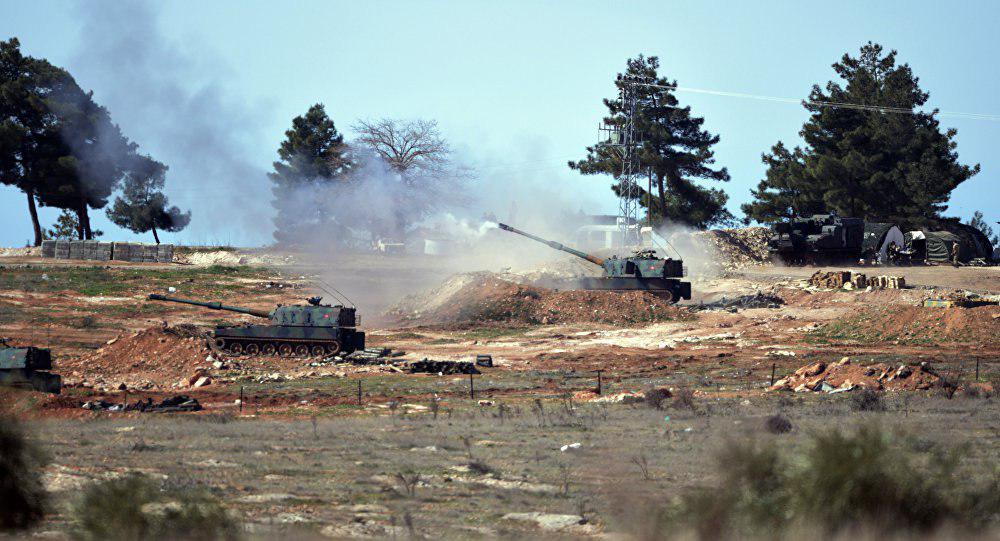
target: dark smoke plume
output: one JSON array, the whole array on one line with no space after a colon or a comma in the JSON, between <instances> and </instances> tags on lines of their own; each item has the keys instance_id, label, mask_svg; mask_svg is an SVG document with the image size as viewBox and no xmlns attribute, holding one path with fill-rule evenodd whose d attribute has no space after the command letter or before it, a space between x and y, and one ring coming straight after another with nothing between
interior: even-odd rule
<instances>
[{"instance_id":1,"label":"dark smoke plume","mask_svg":"<svg viewBox=\"0 0 1000 541\"><path fill-rule=\"evenodd\" d=\"M76 7L81 26L79 51L70 68L83 87L95 89L95 99L108 108L127 136L140 145L140 150L169 166L165 191L180 207L192 209L192 228L198 232L186 235L189 240L207 242L231 242L235 244L257 244L270 240L270 196L265 171L267 158L251 157L249 149L259 149L259 141L265 137L263 117L254 111L267 110L244 103L233 96L224 77L228 70L225 64L203 50L194 55L171 40L160 26L155 4L144 2L87 1L81 1Z\"/></svg>"}]
</instances>

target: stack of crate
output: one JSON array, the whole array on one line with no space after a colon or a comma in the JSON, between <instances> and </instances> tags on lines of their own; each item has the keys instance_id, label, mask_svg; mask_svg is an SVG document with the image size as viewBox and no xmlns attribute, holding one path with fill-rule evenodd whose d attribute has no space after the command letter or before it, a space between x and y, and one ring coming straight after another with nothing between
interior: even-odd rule
<instances>
[{"instance_id":1,"label":"stack of crate","mask_svg":"<svg viewBox=\"0 0 1000 541\"><path fill-rule=\"evenodd\" d=\"M133 261L134 256L133 255L135 244L122 242L116 242L112 244L112 259L119 261Z\"/></svg>"},{"instance_id":2,"label":"stack of crate","mask_svg":"<svg viewBox=\"0 0 1000 541\"><path fill-rule=\"evenodd\" d=\"M162 263L171 263L173 260L174 245L170 244L161 244L156 248L158 248L156 261Z\"/></svg>"},{"instance_id":3,"label":"stack of crate","mask_svg":"<svg viewBox=\"0 0 1000 541\"><path fill-rule=\"evenodd\" d=\"M170 263L173 259L174 246L170 244L148 245L139 243L55 240L47 240L42 243L42 257L61 259L76 259L105 261L114 260L118 261Z\"/></svg>"},{"instance_id":4,"label":"stack of crate","mask_svg":"<svg viewBox=\"0 0 1000 541\"><path fill-rule=\"evenodd\" d=\"M54 252L54 257L57 259L70 259L70 241L62 240L56 241Z\"/></svg>"},{"instance_id":5,"label":"stack of crate","mask_svg":"<svg viewBox=\"0 0 1000 541\"><path fill-rule=\"evenodd\" d=\"M42 241L41 248L41 254L43 258L55 258L55 253L56 245L57 241L53 240L46 240Z\"/></svg>"}]
</instances>

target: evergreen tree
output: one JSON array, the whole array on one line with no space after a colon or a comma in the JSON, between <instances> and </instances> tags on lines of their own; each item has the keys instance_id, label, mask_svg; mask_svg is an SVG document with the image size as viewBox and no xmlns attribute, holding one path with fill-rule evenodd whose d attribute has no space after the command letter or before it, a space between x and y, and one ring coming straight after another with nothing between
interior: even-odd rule
<instances>
[{"instance_id":1,"label":"evergreen tree","mask_svg":"<svg viewBox=\"0 0 1000 541\"><path fill-rule=\"evenodd\" d=\"M650 194L639 185L640 202L654 222L670 221L701 228L732 221L733 217L725 208L729 196L720 189L702 187L695 182L700 179L725 182L731 178L725 168L712 168L715 160L713 147L720 139L702 128L704 118L692 116L690 106L680 107L674 91L678 84L658 75L659 62L657 57L639 57L627 60L627 68L624 74L619 74L615 84L620 90L637 78L658 86L635 86L638 97L638 110L634 120L637 134L641 144L638 153L639 170L648 172L655 194ZM620 196L624 188L621 184L622 160L619 151L610 143L604 142L587 148L587 158L568 165L584 174L611 174L616 180L613 190ZM609 115L605 120L608 125L623 126L626 119L622 104L616 99L604 99Z\"/></svg>"},{"instance_id":2,"label":"evergreen tree","mask_svg":"<svg viewBox=\"0 0 1000 541\"><path fill-rule=\"evenodd\" d=\"M856 58L846 55L832 67L843 82L831 81L823 88L815 84L804 105L811 115L799 133L806 146L790 149L779 141L763 159L767 167L766 176L752 192L755 200L741 207L748 218L767 223L790 217L833 211L841 215L894 223L908 228L928 225L939 219L954 188L978 172L980 166L969 167L958 163L954 129L941 131L935 111L927 112L917 110L928 101L928 94L921 90L918 79L907 64L896 65L896 51L885 52L880 45L869 42Z\"/></svg>"},{"instance_id":3,"label":"evergreen tree","mask_svg":"<svg viewBox=\"0 0 1000 541\"><path fill-rule=\"evenodd\" d=\"M84 92L67 72L43 60L22 56L16 37L0 44L0 178L1 182L16 186L26 193L35 234L35 243L39 244L42 237L35 204L70 210L77 214L78 238L93 239L88 208L103 208L124 175L124 167L134 154L136 148L112 121L107 110L94 102L92 94Z\"/></svg>"},{"instance_id":4,"label":"evergreen tree","mask_svg":"<svg viewBox=\"0 0 1000 541\"><path fill-rule=\"evenodd\" d=\"M59 119L58 130L58 139L54 138L51 144L55 154L63 154L53 166L53 171L43 179L38 198L43 205L72 210L78 215L80 239L93 239L89 213L89 208L98 209L104 208L126 174L128 165L134 158L137 146L129 141L112 121L107 110L93 101L92 93L86 93L74 85L66 94L52 98L52 108Z\"/></svg>"},{"instance_id":5,"label":"evergreen tree","mask_svg":"<svg viewBox=\"0 0 1000 541\"><path fill-rule=\"evenodd\" d=\"M994 233L993 228L985 218L982 211L975 211L973 216L968 223L968 224L982 232L990 241L994 247L1000 247L1000 235Z\"/></svg>"},{"instance_id":6,"label":"evergreen tree","mask_svg":"<svg viewBox=\"0 0 1000 541\"><path fill-rule=\"evenodd\" d=\"M112 206L106 213L113 223L136 233L152 232L156 244L161 243L157 231L177 232L185 228L190 221L190 212L183 212L176 206L168 207L168 199L162 192L168 167L147 156L137 156L130 167L123 184L123 197L117 197Z\"/></svg>"},{"instance_id":7,"label":"evergreen tree","mask_svg":"<svg viewBox=\"0 0 1000 541\"><path fill-rule=\"evenodd\" d=\"M292 128L285 132L286 138L278 149L279 160L273 163L274 171L268 175L273 184L272 191L275 198L271 203L277 210L274 237L281 244L297 244L317 226L327 224L332 219L316 201L318 191L331 182L344 179L351 166L348 148L333 122L327 115L323 104L315 104L302 116L293 118Z\"/></svg>"},{"instance_id":8,"label":"evergreen tree","mask_svg":"<svg viewBox=\"0 0 1000 541\"><path fill-rule=\"evenodd\" d=\"M77 238L79 225L76 215L71 211L64 209L58 216L52 227L48 229L43 233L43 237L47 240L72 240Z\"/></svg>"},{"instance_id":9,"label":"evergreen tree","mask_svg":"<svg viewBox=\"0 0 1000 541\"><path fill-rule=\"evenodd\" d=\"M17 187L25 193L34 234L34 245L40 245L43 233L38 217L36 199L45 175L58 165L58 160L63 155L54 150L52 142L58 144L59 140L56 119L50 113L47 97L61 93L62 87L71 83L68 74L44 61L25 56L21 53L19 42L15 37L0 43L0 183Z\"/></svg>"}]
</instances>

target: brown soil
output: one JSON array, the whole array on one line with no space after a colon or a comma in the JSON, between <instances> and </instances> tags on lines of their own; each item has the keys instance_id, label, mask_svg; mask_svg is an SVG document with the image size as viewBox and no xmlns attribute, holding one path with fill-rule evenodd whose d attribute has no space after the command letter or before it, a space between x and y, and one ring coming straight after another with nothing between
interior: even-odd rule
<instances>
[{"instance_id":1,"label":"brown soil","mask_svg":"<svg viewBox=\"0 0 1000 541\"><path fill-rule=\"evenodd\" d=\"M852 338L864 341L927 341L932 343L957 342L973 343L978 345L995 344L1000 343L1000 306L986 306L974 308L927 308L919 306L902 306L896 305L877 308L845 320L841 324L843 331Z\"/></svg>"},{"instance_id":2,"label":"brown soil","mask_svg":"<svg viewBox=\"0 0 1000 541\"><path fill-rule=\"evenodd\" d=\"M128 388L148 389L156 388L189 378L200 368L206 368L210 363L205 360L211 353L207 345L203 332L192 326L154 327L115 338L110 343L87 355L61 361L58 367L68 385L85 384L96 387L117 386L123 382Z\"/></svg>"},{"instance_id":3,"label":"brown soil","mask_svg":"<svg viewBox=\"0 0 1000 541\"><path fill-rule=\"evenodd\" d=\"M425 312L404 307L396 307L392 314L403 321L420 325L432 325L474 323L549 324L564 323L599 323L619 325L631 325L692 317L689 313L672 305L656 295L643 291L621 292L599 291L559 291L507 281L488 273L480 273L450 296L446 301Z\"/></svg>"},{"instance_id":4,"label":"brown soil","mask_svg":"<svg viewBox=\"0 0 1000 541\"><path fill-rule=\"evenodd\" d=\"M924 390L943 385L942 378L924 365L902 365L892 367L882 363L863 365L853 364L847 357L840 361L829 364L819 362L801 367L790 376L775 383L770 390L819 391L825 383L829 388L848 390L863 388L878 390L907 391Z\"/></svg>"}]
</instances>

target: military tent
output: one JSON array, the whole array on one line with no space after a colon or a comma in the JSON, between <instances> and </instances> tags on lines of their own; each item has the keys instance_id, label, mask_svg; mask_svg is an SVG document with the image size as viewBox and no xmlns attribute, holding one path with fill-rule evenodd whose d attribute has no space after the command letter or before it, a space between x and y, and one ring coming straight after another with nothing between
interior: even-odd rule
<instances>
[{"instance_id":1,"label":"military tent","mask_svg":"<svg viewBox=\"0 0 1000 541\"><path fill-rule=\"evenodd\" d=\"M894 224L871 222L865 222L864 227L864 233L862 247L862 257L876 260L880 262L886 262L888 258L887 251L890 245L894 243L901 251L906 245L906 240L901 230Z\"/></svg>"},{"instance_id":2,"label":"military tent","mask_svg":"<svg viewBox=\"0 0 1000 541\"><path fill-rule=\"evenodd\" d=\"M959 256L959 262L966 263L977 256L975 245L948 231L932 231L920 230L906 233L907 250L911 252L914 261L924 261L928 263L951 263L954 246L958 244Z\"/></svg>"},{"instance_id":3,"label":"military tent","mask_svg":"<svg viewBox=\"0 0 1000 541\"><path fill-rule=\"evenodd\" d=\"M988 237L981 231L975 227L955 220L942 223L942 229L951 233L961 239L962 243L967 246L971 253L969 259L980 258L988 261L992 259L994 248Z\"/></svg>"}]
</instances>

